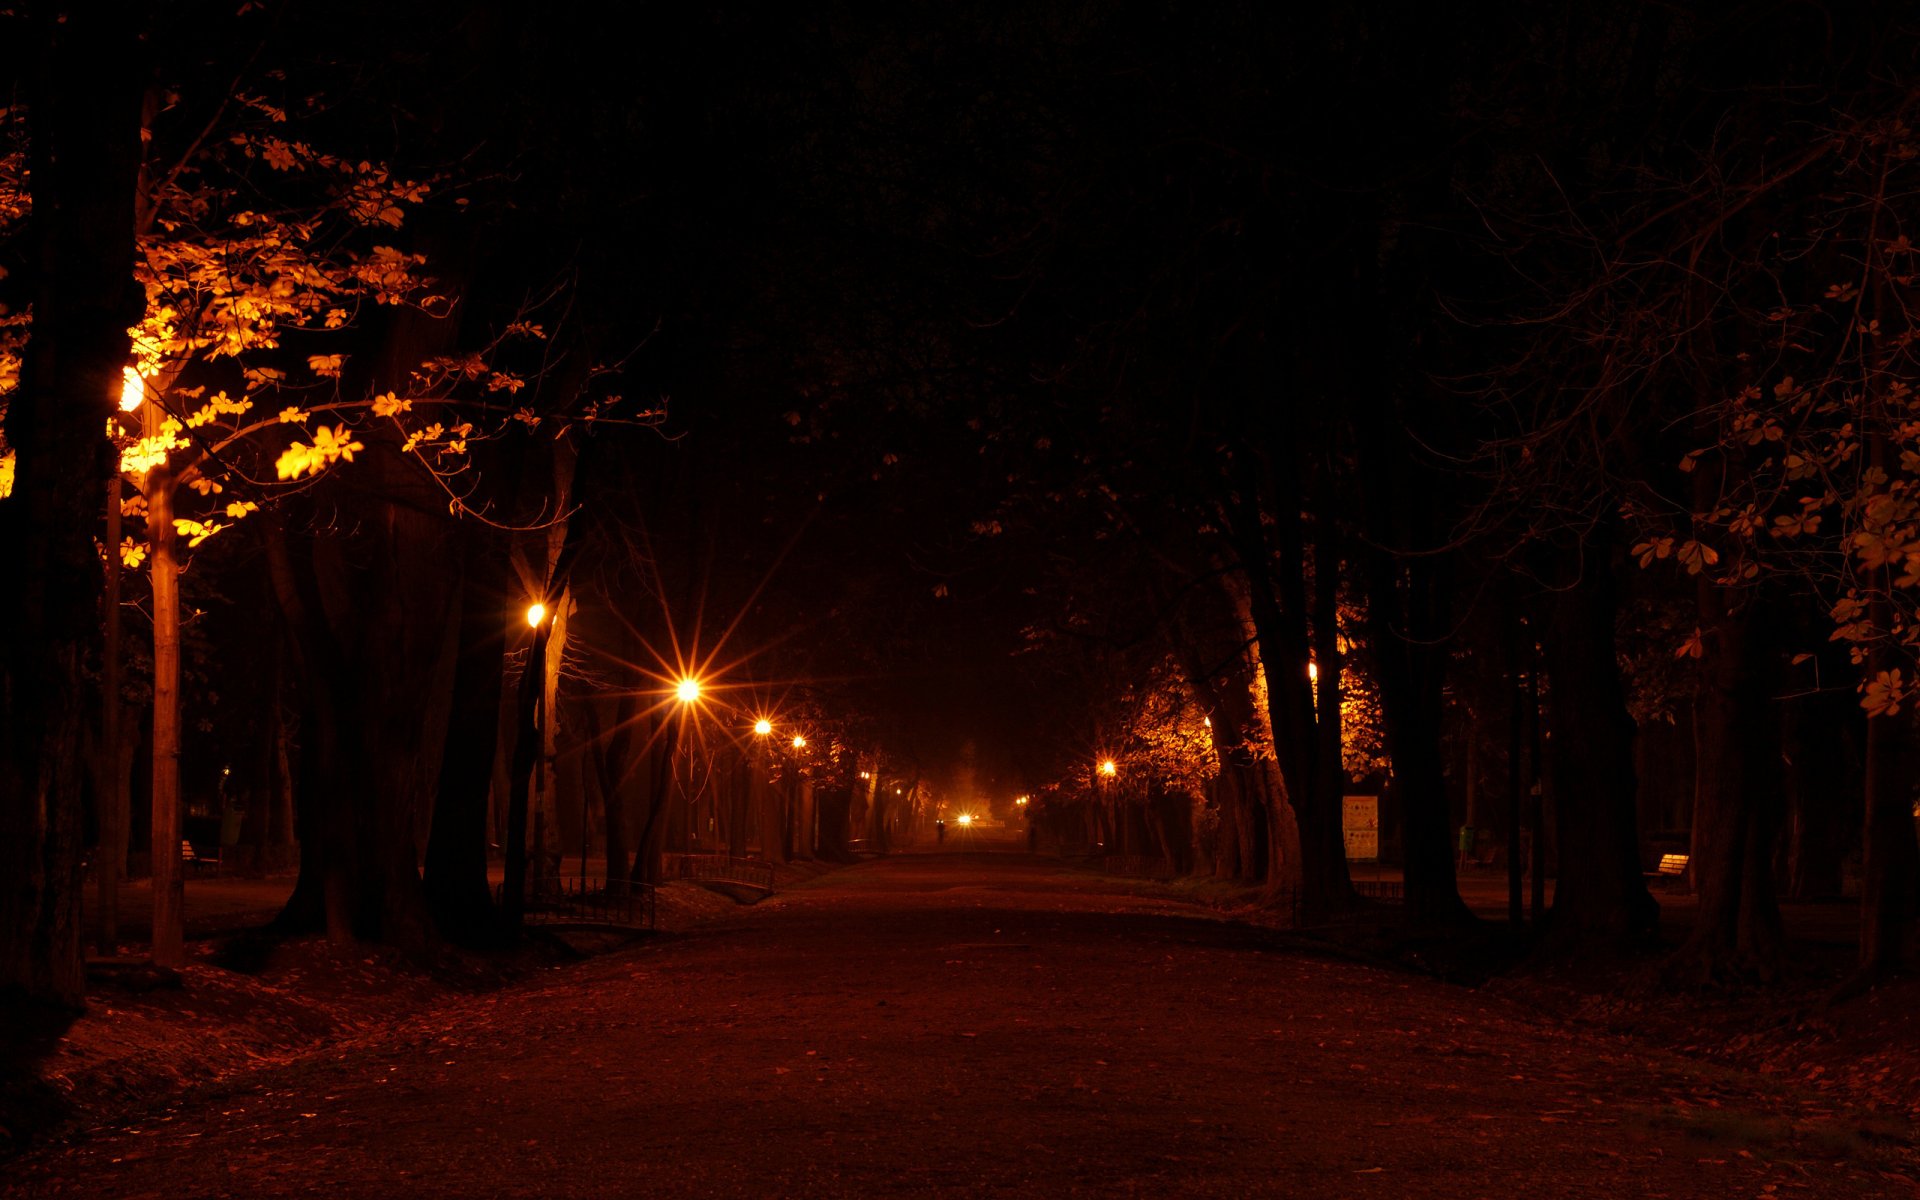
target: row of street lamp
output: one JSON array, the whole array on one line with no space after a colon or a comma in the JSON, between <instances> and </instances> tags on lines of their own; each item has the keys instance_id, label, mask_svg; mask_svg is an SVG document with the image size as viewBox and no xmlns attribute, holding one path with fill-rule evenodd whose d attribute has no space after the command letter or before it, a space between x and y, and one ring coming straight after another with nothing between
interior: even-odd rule
<instances>
[{"instance_id":1,"label":"row of street lamp","mask_svg":"<svg viewBox=\"0 0 1920 1200\"><path fill-rule=\"evenodd\" d=\"M699 701L706 691L701 681L692 676L682 676L674 685L674 696L681 705L690 705ZM527 607L525 617L529 627L536 630L547 620L548 610L543 602L534 602ZM775 727L769 718L761 717L755 721L753 732L760 737L770 737ZM791 746L795 751L807 748L807 741L803 734L795 733L791 740Z\"/></svg>"}]
</instances>

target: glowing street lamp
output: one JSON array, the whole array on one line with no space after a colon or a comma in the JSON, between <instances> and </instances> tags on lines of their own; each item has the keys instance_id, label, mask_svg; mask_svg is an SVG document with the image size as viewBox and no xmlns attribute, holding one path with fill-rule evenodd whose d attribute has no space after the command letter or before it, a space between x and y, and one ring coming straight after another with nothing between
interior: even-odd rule
<instances>
[{"instance_id":1,"label":"glowing street lamp","mask_svg":"<svg viewBox=\"0 0 1920 1200\"><path fill-rule=\"evenodd\" d=\"M960 814L956 819L958 825L965 827L971 824L972 818L970 814Z\"/></svg>"},{"instance_id":2,"label":"glowing street lamp","mask_svg":"<svg viewBox=\"0 0 1920 1200\"><path fill-rule=\"evenodd\" d=\"M805 748L807 744L806 739L801 735L797 734L792 738L791 745L794 750L801 750Z\"/></svg>"},{"instance_id":3,"label":"glowing street lamp","mask_svg":"<svg viewBox=\"0 0 1920 1200\"><path fill-rule=\"evenodd\" d=\"M547 610L544 603L535 603L530 605L526 611L526 617L529 627L537 629L545 619Z\"/></svg>"},{"instance_id":4,"label":"glowing street lamp","mask_svg":"<svg viewBox=\"0 0 1920 1200\"><path fill-rule=\"evenodd\" d=\"M1099 765L1099 771L1101 775L1108 777L1113 777L1117 775L1117 765L1115 761L1109 758L1102 761Z\"/></svg>"},{"instance_id":5,"label":"glowing street lamp","mask_svg":"<svg viewBox=\"0 0 1920 1200\"><path fill-rule=\"evenodd\" d=\"M118 403L119 410L124 413L131 413L139 409L144 402L146 394L146 386L137 369L129 365L123 369L123 384Z\"/></svg>"},{"instance_id":6,"label":"glowing street lamp","mask_svg":"<svg viewBox=\"0 0 1920 1200\"><path fill-rule=\"evenodd\" d=\"M1015 802L1017 806L1025 807L1029 801L1028 797L1023 795L1023 796L1016 797Z\"/></svg>"},{"instance_id":7,"label":"glowing street lamp","mask_svg":"<svg viewBox=\"0 0 1920 1200\"><path fill-rule=\"evenodd\" d=\"M765 737L770 735L773 727L770 720L763 718L756 721L753 728L754 733L759 736Z\"/></svg>"},{"instance_id":8,"label":"glowing street lamp","mask_svg":"<svg viewBox=\"0 0 1920 1200\"><path fill-rule=\"evenodd\" d=\"M680 680L676 686L675 692L677 700L682 704L690 704L698 701L702 693L702 687L698 680L688 677Z\"/></svg>"}]
</instances>

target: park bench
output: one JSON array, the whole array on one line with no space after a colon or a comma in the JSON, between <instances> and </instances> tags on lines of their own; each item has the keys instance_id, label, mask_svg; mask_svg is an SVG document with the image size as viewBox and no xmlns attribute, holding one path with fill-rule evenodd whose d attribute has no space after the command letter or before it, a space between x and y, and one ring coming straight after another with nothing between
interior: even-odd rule
<instances>
[{"instance_id":1,"label":"park bench","mask_svg":"<svg viewBox=\"0 0 1920 1200\"><path fill-rule=\"evenodd\" d=\"M1661 858L1655 870L1645 873L1647 879L1654 881L1664 881L1671 883L1680 879L1686 874L1690 861L1690 855L1681 853L1665 853Z\"/></svg>"},{"instance_id":2,"label":"park bench","mask_svg":"<svg viewBox=\"0 0 1920 1200\"><path fill-rule=\"evenodd\" d=\"M217 871L221 864L221 857L218 848L207 854L197 850L189 840L183 839L181 845L181 857L183 865L189 870L205 873Z\"/></svg>"}]
</instances>

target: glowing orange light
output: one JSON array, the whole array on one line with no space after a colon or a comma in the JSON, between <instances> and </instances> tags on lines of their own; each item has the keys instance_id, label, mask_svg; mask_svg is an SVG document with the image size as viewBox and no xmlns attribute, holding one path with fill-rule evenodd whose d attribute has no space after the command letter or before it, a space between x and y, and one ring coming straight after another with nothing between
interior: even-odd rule
<instances>
[{"instance_id":1,"label":"glowing orange light","mask_svg":"<svg viewBox=\"0 0 1920 1200\"><path fill-rule=\"evenodd\" d=\"M1024 806L1028 804L1028 797L1024 796L1016 797L1015 803L1020 806Z\"/></svg>"},{"instance_id":2,"label":"glowing orange light","mask_svg":"<svg viewBox=\"0 0 1920 1200\"><path fill-rule=\"evenodd\" d=\"M702 690L701 684L696 680L690 677L681 679L676 686L676 698L683 704L693 703L700 698Z\"/></svg>"},{"instance_id":3,"label":"glowing orange light","mask_svg":"<svg viewBox=\"0 0 1920 1200\"><path fill-rule=\"evenodd\" d=\"M962 814L957 817L957 823L962 826L967 826L971 824L972 818L970 814Z\"/></svg>"},{"instance_id":4,"label":"glowing orange light","mask_svg":"<svg viewBox=\"0 0 1920 1200\"><path fill-rule=\"evenodd\" d=\"M763 718L756 721L754 728L755 734L761 736L767 736L771 734L772 730L772 723L768 720Z\"/></svg>"},{"instance_id":5,"label":"glowing orange light","mask_svg":"<svg viewBox=\"0 0 1920 1200\"><path fill-rule=\"evenodd\" d=\"M807 744L806 740L803 736L796 734L792 740L792 746L795 750L804 749Z\"/></svg>"},{"instance_id":6,"label":"glowing orange light","mask_svg":"<svg viewBox=\"0 0 1920 1200\"><path fill-rule=\"evenodd\" d=\"M1117 765L1115 761L1111 759L1106 759L1100 763L1099 768L1100 773L1105 776L1111 777L1117 775Z\"/></svg>"},{"instance_id":7,"label":"glowing orange light","mask_svg":"<svg viewBox=\"0 0 1920 1200\"><path fill-rule=\"evenodd\" d=\"M527 608L526 618L530 627L537 628L546 618L546 609L543 603L534 603Z\"/></svg>"},{"instance_id":8,"label":"glowing orange light","mask_svg":"<svg viewBox=\"0 0 1920 1200\"><path fill-rule=\"evenodd\" d=\"M1317 663L1310 661L1307 666L1307 674L1310 682L1317 682L1318 676L1318 672Z\"/></svg>"},{"instance_id":9,"label":"glowing orange light","mask_svg":"<svg viewBox=\"0 0 1920 1200\"><path fill-rule=\"evenodd\" d=\"M120 411L130 413L139 408L144 401L146 389L141 376L133 366L123 367L123 384L118 403Z\"/></svg>"}]
</instances>

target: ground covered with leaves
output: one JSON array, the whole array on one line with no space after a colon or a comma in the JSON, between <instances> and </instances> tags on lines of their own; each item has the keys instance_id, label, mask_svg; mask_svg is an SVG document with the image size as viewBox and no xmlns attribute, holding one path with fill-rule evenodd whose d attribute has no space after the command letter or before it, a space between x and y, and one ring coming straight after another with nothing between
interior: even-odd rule
<instances>
[{"instance_id":1,"label":"ground covered with leaves","mask_svg":"<svg viewBox=\"0 0 1920 1200\"><path fill-rule=\"evenodd\" d=\"M1661 1043L1510 997L1323 954L1166 894L1011 854L905 855L858 865L591 961L546 966L504 986L395 999L319 1049L255 1065L140 1114L34 1148L7 1166L3 1195L376 1196L856 1195L922 1193L950 1195L1683 1196L1911 1195L1915 1175L1905 1115L1809 1074ZM1838 1054L1898 1053L1834 1041Z\"/></svg>"}]
</instances>

